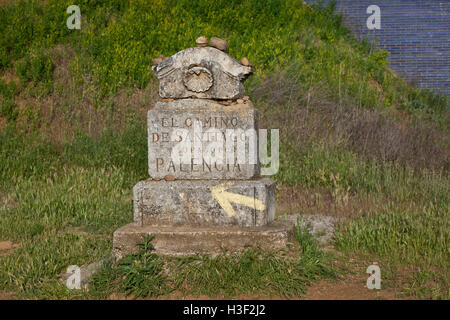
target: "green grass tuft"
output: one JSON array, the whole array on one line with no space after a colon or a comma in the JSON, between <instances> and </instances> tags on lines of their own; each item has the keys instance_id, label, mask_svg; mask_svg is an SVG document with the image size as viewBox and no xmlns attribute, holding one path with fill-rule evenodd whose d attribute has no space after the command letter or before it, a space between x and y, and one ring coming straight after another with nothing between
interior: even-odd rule
<instances>
[{"instance_id":1,"label":"green grass tuft","mask_svg":"<svg viewBox=\"0 0 450 320\"><path fill-rule=\"evenodd\" d=\"M131 295L135 297L149 297L163 295L176 291L184 295L192 295L196 296L205 295L213 297L257 296L257 295L285 297L300 297L305 293L307 286L317 279L326 278L336 278L337 270L329 265L330 256L322 251L316 240L305 230L297 229L297 240L301 247L301 252L297 253L299 257L289 256L282 253L271 253L252 250L234 254L226 253L220 254L214 257L208 256L196 256L184 258L175 258L159 257L152 253L153 248L150 242L152 239L144 239L137 254L126 255L116 266L110 266L105 268L92 279L93 289L107 296L113 293Z\"/></svg>"}]
</instances>

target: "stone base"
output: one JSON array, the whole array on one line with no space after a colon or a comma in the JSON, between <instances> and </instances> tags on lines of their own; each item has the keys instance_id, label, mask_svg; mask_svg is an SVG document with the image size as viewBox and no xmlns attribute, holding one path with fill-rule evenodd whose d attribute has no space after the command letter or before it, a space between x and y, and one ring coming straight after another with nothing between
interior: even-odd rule
<instances>
[{"instance_id":1,"label":"stone base","mask_svg":"<svg viewBox=\"0 0 450 320\"><path fill-rule=\"evenodd\" d=\"M178 227L170 226L139 226L134 223L129 224L115 231L113 238L113 252L117 259L121 259L125 255L129 253L136 252L138 243L141 242L144 235L154 236L153 244L157 254L172 256L188 256L206 254L218 254L224 251L231 252L237 252L252 248L258 248L270 251L275 251L284 248L290 243L294 242L294 226L291 222L283 221L275 221L265 226L249 228L237 227L188 227L182 226Z\"/></svg>"},{"instance_id":2,"label":"stone base","mask_svg":"<svg viewBox=\"0 0 450 320\"><path fill-rule=\"evenodd\" d=\"M254 227L263 226L273 221L275 214L275 184L271 179L266 178L251 180L186 180L164 181L142 181L136 184L133 190L134 198L134 223L142 225L190 226L194 228L198 226L227 226Z\"/></svg>"}]
</instances>

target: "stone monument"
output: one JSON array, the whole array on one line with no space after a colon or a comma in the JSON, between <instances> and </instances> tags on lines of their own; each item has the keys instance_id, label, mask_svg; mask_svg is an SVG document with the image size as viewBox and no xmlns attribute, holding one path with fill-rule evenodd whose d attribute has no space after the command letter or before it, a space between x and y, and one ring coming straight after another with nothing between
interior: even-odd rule
<instances>
[{"instance_id":1,"label":"stone monument","mask_svg":"<svg viewBox=\"0 0 450 320\"><path fill-rule=\"evenodd\" d=\"M276 250L286 246L293 235L293 224L275 220L275 186L272 179L260 177L261 168L258 158L258 113L248 98L243 96L243 82L252 72L252 67L245 58L240 63L224 52L229 47L224 40L212 38L208 47L204 36L197 39L197 47L185 49L168 58L159 58L153 68L159 80L159 94L161 99L148 113L148 161L149 179L137 183L133 188L134 222L113 232L113 251L117 258L134 251L144 235L154 236L153 244L157 253L174 256L185 256L201 254L215 254L225 251L233 252L255 247L267 250Z\"/></svg>"}]
</instances>

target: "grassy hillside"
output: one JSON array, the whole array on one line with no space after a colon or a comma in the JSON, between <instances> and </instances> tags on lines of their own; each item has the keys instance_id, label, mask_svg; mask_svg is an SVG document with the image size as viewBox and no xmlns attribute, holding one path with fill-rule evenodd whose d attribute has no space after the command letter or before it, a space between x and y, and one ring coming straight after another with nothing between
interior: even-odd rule
<instances>
[{"instance_id":1,"label":"grassy hillside","mask_svg":"<svg viewBox=\"0 0 450 320\"><path fill-rule=\"evenodd\" d=\"M427 298L449 298L450 168L448 97L412 87L387 68L386 52L377 50L370 43L357 43L330 6L323 9L309 7L300 1L266 0L186 1L79 1L82 17L81 30L68 30L66 8L73 3L63 0L41 1L10 1L0 7L0 238L21 244L12 254L0 256L0 291L11 291L26 297L104 297L111 293L106 288L151 294L164 293L162 281L173 289L201 294L255 294L269 288L279 295L301 295L312 279L335 274L330 268L331 261L300 235L299 240L306 260L299 262L298 258L265 257L274 272L265 283L256 277L265 272L254 255L202 261L202 274L221 269L225 261L237 267L219 277L214 273L205 278L187 268L173 279L160 280L159 273L154 275L162 291L117 282L121 269L106 268L96 281L95 290L88 293L69 292L55 277L69 265L89 263L110 256L112 231L132 220L131 188L139 180L147 177L145 113L157 99L157 82L151 70L151 60L160 54L168 56L193 45L199 35L222 37L228 41L231 55L237 59L247 56L256 68L255 75L246 82L246 91L263 115L261 128L281 128L280 170L277 176L277 214L318 213L346 218L337 235L335 248L349 260L355 252L380 262L386 284L406 294ZM230 280L244 263L248 268L248 280L258 284L249 289ZM294 271L296 280L291 283L282 275ZM217 284L205 292L209 280ZM150 267L159 262L150 257ZM187 284L179 282L181 275L187 279Z\"/></svg>"}]
</instances>

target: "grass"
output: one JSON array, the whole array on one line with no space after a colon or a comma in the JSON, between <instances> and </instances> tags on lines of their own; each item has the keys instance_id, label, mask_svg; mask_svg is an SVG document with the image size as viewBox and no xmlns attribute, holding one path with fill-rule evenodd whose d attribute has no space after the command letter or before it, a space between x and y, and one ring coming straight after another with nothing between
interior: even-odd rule
<instances>
[{"instance_id":1,"label":"grass","mask_svg":"<svg viewBox=\"0 0 450 320\"><path fill-rule=\"evenodd\" d=\"M159 257L152 252L151 238L144 238L137 253L127 255L115 266L107 265L90 280L92 289L104 298L114 293L118 294L131 295L136 298L145 297L155 297L169 294L173 292L186 296L205 296L230 298L237 296L253 296L262 295L266 296L297 297L304 295L307 285L320 278L336 278L338 271L330 265L331 255L322 252L316 240L305 230L298 228L296 240L301 247L288 255L281 253L270 253L251 250L236 254L223 253L214 257L208 256L198 256L183 258L177 258Z\"/></svg>"},{"instance_id":2,"label":"grass","mask_svg":"<svg viewBox=\"0 0 450 320\"><path fill-rule=\"evenodd\" d=\"M106 296L101 286L90 293L74 293L63 289L55 278L70 264L80 265L107 258L111 249L110 236L114 230L132 220L131 188L136 181L146 177L146 168L141 158L146 149L145 130L137 123L131 122L127 130L118 135L108 131L96 139L80 133L70 142L57 146L47 144L38 136L20 134L7 130L0 134L2 148L0 153L2 184L0 215L0 238L13 240L21 245L14 253L0 260L1 280L3 289L17 292L25 297L41 297L54 298ZM408 279L413 282L411 294L423 297L445 298L448 287L448 224L449 186L447 172L419 171L399 165L364 161L355 154L341 150L327 150L319 146L282 160L281 170L276 177L281 185L304 186L312 190L318 186L331 191L335 203L342 203L354 194L365 194L368 199L375 199L376 205L363 215L342 226L336 242L337 248L344 252L367 252L398 269L402 266L415 266ZM233 256L206 257L164 262L173 271L174 279L168 280L168 288L204 295L220 295L255 294L258 290L284 296L297 296L303 294L306 286L313 279L329 273L322 259L317 258L319 249L307 239L307 233L299 233L297 237L303 248L301 259L294 268L291 260L283 257L254 252ZM150 293L122 283L119 287L106 286L137 297ZM122 265L120 272L112 268L105 271L112 279L103 281L115 282L117 276L134 267ZM291 270L309 270L305 274L299 273L293 279ZM140 261L142 255L124 261ZM139 271L134 272L136 278L129 281L139 281ZM263 274L272 272L270 282ZM168 290L160 290L156 294L168 294ZM309 257L308 250L315 254Z\"/></svg>"},{"instance_id":3,"label":"grass","mask_svg":"<svg viewBox=\"0 0 450 320\"><path fill-rule=\"evenodd\" d=\"M422 211L410 210L403 212L390 211L380 212L376 215L355 219L350 223L342 226L336 242L337 249L346 252L356 250L368 253L380 259L384 264L389 266L387 270L391 269L384 278L385 281L393 281L402 277L402 273L409 273L407 282L401 289L418 298L427 299L431 298L448 300L450 296L450 276L449 269L450 253L448 243L450 228L448 224L450 220L448 206L442 209L436 207L431 203L429 207L425 207Z\"/></svg>"},{"instance_id":4,"label":"grass","mask_svg":"<svg viewBox=\"0 0 450 320\"><path fill-rule=\"evenodd\" d=\"M74 166L69 169L64 169L44 178L19 178L14 180L14 186L9 188L7 194L10 201L0 207L0 239L8 239L20 244L19 248L10 255L2 258L0 264L0 285L2 289L9 288L18 294L28 298L63 298L75 295L63 289L57 280L57 276L70 265L80 265L104 259L110 255L112 231L131 220L131 195L123 170L112 167L108 170L102 169L85 169Z\"/></svg>"},{"instance_id":5,"label":"grass","mask_svg":"<svg viewBox=\"0 0 450 320\"><path fill-rule=\"evenodd\" d=\"M396 164L386 163L368 162L347 151L341 150L325 150L321 147L306 150L300 154L286 160L284 167L288 172L281 170L277 177L282 184L303 185L311 189L311 194L318 188L325 188L331 195L331 201L343 211L351 207L353 218L341 225L336 236L335 248L350 255L354 252L363 252L382 262L387 270L395 270L395 272L387 272L386 282L402 278L407 279L400 289L420 298L449 299L450 255L448 239L450 239L450 188L448 171L417 170ZM371 205L357 207L358 212L347 204L356 196L361 197Z\"/></svg>"},{"instance_id":6,"label":"grass","mask_svg":"<svg viewBox=\"0 0 450 320\"><path fill-rule=\"evenodd\" d=\"M5 193L6 202L0 201L0 238L20 243L20 247L11 255L1 259L0 286L4 288L10 288L26 297L49 297L58 298L74 296L74 294L62 289L56 278L68 265L79 265L100 260L109 256L111 249L111 235L113 231L131 220L131 188L144 172L126 170L130 165L131 158L127 156L125 162L117 163L117 158L110 156L112 152L128 154L133 144L127 141L126 135L121 135L122 139L103 140L103 142L114 141L112 145L103 143L96 153L98 158L83 162L79 157L91 148L95 149L98 142L83 136L78 137L69 144L58 147L46 144L39 136L20 135L7 131L0 134L0 161L3 165L0 169L2 197ZM75 155L73 150L82 142L85 148ZM119 145L128 149L121 151ZM135 141L137 136L133 135L131 140ZM111 133L104 133L107 136L111 137Z\"/></svg>"},{"instance_id":7,"label":"grass","mask_svg":"<svg viewBox=\"0 0 450 320\"><path fill-rule=\"evenodd\" d=\"M94 290L104 291L105 289L111 290L109 282L119 281L117 289L128 295L131 294L138 298L143 297L149 297L161 295L169 292L169 288L167 284L167 278L164 273L164 261L153 252L154 248L151 243L152 237L143 238L143 242L139 244L139 251L135 254L129 254L119 261L116 268L108 270L103 270L103 275L101 272L94 280ZM106 279L101 278L106 274ZM103 286L107 283L108 287Z\"/></svg>"},{"instance_id":8,"label":"grass","mask_svg":"<svg viewBox=\"0 0 450 320\"><path fill-rule=\"evenodd\" d=\"M17 73L21 85L17 88L16 96L22 96L37 86L34 95L47 95L54 89L51 73L55 65L50 49L57 45L70 46L72 50L68 63L72 78L79 86L86 85L93 87L93 102L96 106L122 88L144 88L155 79L150 67L152 59L161 54L168 56L193 45L198 35L219 36L227 39L230 45L230 54L238 59L246 55L257 67L256 74L258 78L274 71L283 70L295 62L297 83L315 86L325 83L330 93L338 103L348 100L359 106L370 109L397 109L404 110L418 118L430 118L438 122L448 103L446 95L441 96L425 90L418 90L393 74L387 66L387 52L373 49L371 44L357 42L341 24L341 17L334 14L332 2L325 8L311 7L298 0L245 1L225 0L211 2L207 0L197 1L194 7L190 0L164 1L157 0L139 1L86 1L79 3L82 14L82 30L69 30L66 26L66 8L71 5L70 1L52 0L45 2L31 0L11 3L0 7L0 32L5 35L0 42L0 69ZM13 119L17 110L8 98L3 101L2 116ZM254 36L254 30L258 30L258 37Z\"/></svg>"},{"instance_id":9,"label":"grass","mask_svg":"<svg viewBox=\"0 0 450 320\"><path fill-rule=\"evenodd\" d=\"M310 211L350 217L338 229L335 248L349 258L355 251L380 262L385 283L415 297L431 299L449 299L449 289L449 146L447 97L413 87L394 75L386 65L385 52L376 50L368 43L358 43L341 24L331 7L321 9L308 7L300 1L200 1L194 6L188 1L81 1L82 29L72 31L65 28L67 1L18 1L0 6L0 68L2 74L0 81L0 240L12 240L20 246L11 254L0 257L0 291L11 291L24 298L105 298L114 293L143 297L169 295L173 293L231 297L266 293L286 297L300 297L314 280L336 276L331 260L303 229L296 234L300 249L290 254L249 251L241 254L183 259L170 259L153 255L150 239L144 239L142 251L114 266L108 265L93 279L91 291L70 291L56 279L71 264L81 265L110 258L112 231L132 220L132 185L148 176L145 113L157 98L155 77L150 70L151 59L160 54L168 56L192 45L199 35L224 37L230 43L230 55L238 59L246 55L256 67L256 74L246 82L246 91L262 114L261 128L281 128L280 170L276 176L279 197L286 188L301 192L306 201L294 197L287 202L302 204L292 209L278 209L280 215Z\"/></svg>"},{"instance_id":10,"label":"grass","mask_svg":"<svg viewBox=\"0 0 450 320\"><path fill-rule=\"evenodd\" d=\"M131 294L135 297L159 296L177 290L185 294L237 296L235 295L264 293L287 297L304 295L306 285L320 277L331 277L337 272L327 264L328 259L305 230L298 230L297 237L303 251L300 259L261 252L246 252L240 255L222 255L212 258L207 256L184 259L163 259L151 253L152 247L148 238L143 244L141 252L125 257L116 267L106 266L93 281L92 290L88 292L74 292L67 289L56 278L70 265L81 265L109 258L111 250L111 235L114 230L132 220L131 187L143 172L131 173L127 162L115 162L116 167L106 160L114 161L114 157L109 157L111 149L105 144L111 132L97 140L84 136L58 148L41 145L37 137L19 136L8 131L0 135L5 142L1 155L4 164L13 150L17 151L14 164L21 163L14 170L23 174L18 178L5 166L1 172L3 177L9 177L2 187L8 200L0 208L0 238L20 243L20 247L10 255L0 259L0 283L2 289L15 292L18 296L26 298L105 298L113 293ZM89 146L102 141L103 145L97 147L97 160L83 162L73 154L74 150L81 150L77 155L86 154L80 143L89 150ZM114 143L117 151L129 142L123 136ZM30 153L21 152L23 144L38 147ZM37 162L35 158L43 155L48 160L37 167L32 166ZM163 267L171 272L163 273Z\"/></svg>"}]
</instances>

